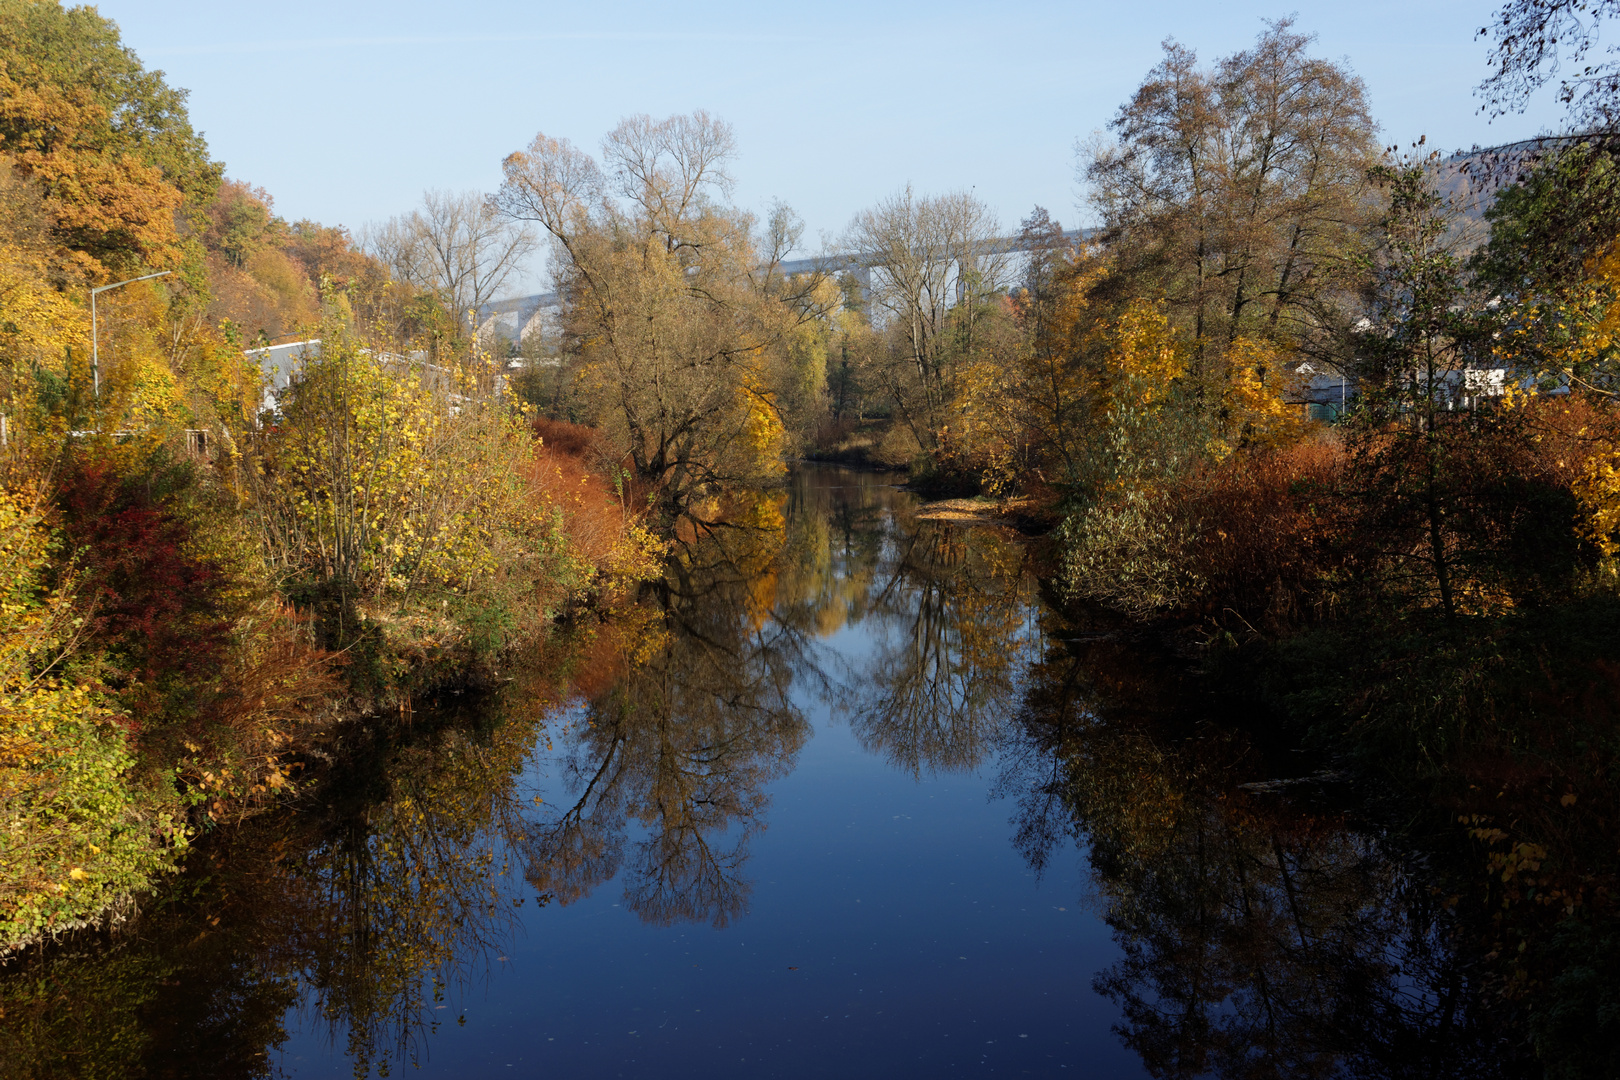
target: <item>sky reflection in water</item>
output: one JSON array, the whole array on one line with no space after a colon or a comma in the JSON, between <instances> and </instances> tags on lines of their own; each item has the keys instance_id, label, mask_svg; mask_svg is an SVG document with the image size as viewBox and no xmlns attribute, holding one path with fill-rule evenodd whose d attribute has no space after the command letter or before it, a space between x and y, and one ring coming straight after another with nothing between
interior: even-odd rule
<instances>
[{"instance_id":1,"label":"sky reflection in water","mask_svg":"<svg viewBox=\"0 0 1620 1080\"><path fill-rule=\"evenodd\" d=\"M933 1076L968 1070L1047 1076L1398 1077L1515 1075L1512 1048L1457 951L1454 913L1425 863L1396 832L1359 822L1345 790L1271 781L1304 767L1286 747L1265 750L1129 636L1083 631L1040 606L1016 538L997 530L918 522L912 498L871 475L806 469L785 492L734 512L735 526L689 539L634 618L586 646L572 673L573 704L534 725L544 679L505 697L506 724L458 726L361 760L378 775L351 804L304 828L294 871L269 877L288 899L288 944L247 920L219 937L271 957L260 996L290 1002L278 1065L296 1076L348 1076L375 1066L455 1076ZM194 946L167 947L177 986L206 987ZM238 981L224 980L213 1001L248 1000ZM206 1030L170 1043L201 1057Z\"/></svg>"},{"instance_id":2,"label":"sky reflection in water","mask_svg":"<svg viewBox=\"0 0 1620 1080\"><path fill-rule=\"evenodd\" d=\"M784 491L733 511L731 526L682 544L661 585L597 634L551 641L492 698L429 701L405 723L352 729L330 776L290 806L209 836L127 932L51 950L0 976L0 1080L392 1075L497 1076L934 1076L969 1070L1039 1076L1285 1078L1505 1078L1533 1073L1476 962L1453 876L1371 796L1336 782L1300 782L1314 766L1287 746L1256 743L1267 727L1230 715L1142 634L1071 623L1037 603L1021 543L1002 531L918 522L912 498L871 475L806 469Z\"/></svg>"},{"instance_id":3,"label":"sky reflection in water","mask_svg":"<svg viewBox=\"0 0 1620 1080\"><path fill-rule=\"evenodd\" d=\"M1082 851L1071 843L1037 876L1012 842L1014 804L993 797L996 739L1016 700L1020 671L1039 651L1034 598L1012 542L910 520L911 498L880 477L813 468L797 476L786 505L786 550L726 531L693 545L661 597L672 639L617 685L551 719L552 750L541 748L525 772L525 797L540 795L510 853L530 880L501 879L513 896L528 896L513 933L465 987L449 986L436 1030L414 1044L423 1072L450 1075L726 1076L931 1075L965 1068L1036 1075L1141 1076L1142 1064L1110 1030L1119 1010L1091 988L1093 976L1120 958L1108 928L1094 913ZM353 1063L307 1008L290 1015L280 1065L297 1076L352 1075Z\"/></svg>"}]
</instances>

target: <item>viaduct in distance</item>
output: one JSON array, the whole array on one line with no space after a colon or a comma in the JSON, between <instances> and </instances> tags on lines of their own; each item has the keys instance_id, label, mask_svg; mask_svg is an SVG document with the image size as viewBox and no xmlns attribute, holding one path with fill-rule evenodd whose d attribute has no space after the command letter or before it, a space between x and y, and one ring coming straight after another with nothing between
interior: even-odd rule
<instances>
[{"instance_id":1,"label":"viaduct in distance","mask_svg":"<svg viewBox=\"0 0 1620 1080\"><path fill-rule=\"evenodd\" d=\"M538 329L543 318L560 310L560 299L556 291L490 302L479 311L480 331L498 332L510 340L519 341L532 330ZM786 276L820 271L831 274L852 273L860 283L863 293L869 291L873 259L869 254L857 252L783 261L777 268ZM1028 250L1019 237L1004 237L993 241L985 248L984 254L1015 254ZM1063 239L1072 242L1089 240L1097 233L1096 229L1077 229L1063 231Z\"/></svg>"}]
</instances>

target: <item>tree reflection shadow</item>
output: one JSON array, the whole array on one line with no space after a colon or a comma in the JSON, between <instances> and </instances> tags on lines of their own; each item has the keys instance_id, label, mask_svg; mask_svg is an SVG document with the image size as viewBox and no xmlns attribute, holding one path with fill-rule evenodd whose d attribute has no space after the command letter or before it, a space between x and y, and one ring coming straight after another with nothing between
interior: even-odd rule
<instances>
[{"instance_id":1,"label":"tree reflection shadow","mask_svg":"<svg viewBox=\"0 0 1620 1080\"><path fill-rule=\"evenodd\" d=\"M356 1075L387 1075L392 1061L424 1062L429 1037L452 1012L444 1006L499 954L512 929L514 907L524 902L510 889L505 845L519 822L515 783L537 735L537 716L521 707L507 708L500 724L477 706L418 714L419 727L361 737L318 794L283 814L249 821L204 843L182 878L130 933L94 946L46 953L0 982L0 1077L272 1076L277 1070L274 1050L288 1039L287 1018L301 1014L342 1044Z\"/></svg>"},{"instance_id":2,"label":"tree reflection shadow","mask_svg":"<svg viewBox=\"0 0 1620 1080\"><path fill-rule=\"evenodd\" d=\"M913 497L872 476L811 469L796 476L782 571L775 581L774 623L801 642L799 676L815 680L822 697L845 715L862 747L912 774L976 769L987 757L1016 700L1016 683L1032 639L1035 594L1023 544L1008 530L918 520ZM810 643L847 629L861 636L855 662Z\"/></svg>"},{"instance_id":3,"label":"tree reflection shadow","mask_svg":"<svg viewBox=\"0 0 1620 1080\"><path fill-rule=\"evenodd\" d=\"M1366 826L1333 802L1333 784L1239 784L1266 775L1266 764L1235 729L1199 725L1183 731L1154 720L1140 700L1164 693L1148 666L1116 644L1070 650L1055 644L1034 668L1003 767L1001 790L1018 798L1014 840L1032 865L1041 869L1066 836L1086 842L1104 914L1125 955L1093 984L1123 1009L1116 1031L1156 1077L1504 1076L1517 1074L1516 1055L1484 1009L1472 971L1456 947L1456 919L1421 858L1392 831Z\"/></svg>"},{"instance_id":4,"label":"tree reflection shadow","mask_svg":"<svg viewBox=\"0 0 1620 1080\"><path fill-rule=\"evenodd\" d=\"M548 815L524 826L527 880L545 895L567 904L622 874L625 904L648 922L705 921L723 927L745 911L751 886L743 871L751 836L764 826L767 783L789 771L810 727L791 695L818 696L844 709L862 746L911 773L974 768L985 759L1015 700L1021 642L1029 636L1033 597L1023 567L1023 550L1008 533L920 523L909 515L910 498L868 477L808 471L782 497L735 509L724 523L699 523L683 536L667 574L645 600L656 615L649 632L624 643L623 676L580 703L558 733L564 747L559 769L568 797ZM839 663L825 639L857 624L872 646L854 667Z\"/></svg>"},{"instance_id":5,"label":"tree reflection shadow","mask_svg":"<svg viewBox=\"0 0 1620 1080\"><path fill-rule=\"evenodd\" d=\"M334 1038L342 1033L356 1070L390 1059L419 1060L423 1036L435 1025L427 1018L451 986L466 985L509 937L514 921L513 898L501 878L511 872L505 844L519 825L512 782L535 730L516 723L498 728L488 742L454 728L429 745L404 747L392 758L387 797L333 818L333 825L290 870L287 881L303 910L298 922L311 947L301 973L313 994L313 1008L327 1023Z\"/></svg>"},{"instance_id":6,"label":"tree reflection shadow","mask_svg":"<svg viewBox=\"0 0 1620 1080\"><path fill-rule=\"evenodd\" d=\"M705 921L723 927L746 911L751 885L743 873L750 837L763 826L767 783L789 771L809 732L808 722L788 696L795 668L801 665L804 643L798 633L768 617L784 540L780 517L768 512L763 519L707 529L680 544L668 572L648 598L659 616L644 632L627 640L624 676L574 709L558 736L564 743L562 774L570 798L555 816L526 823L522 848L531 885L562 903L572 902L623 871L625 905L647 922ZM640 836L630 841L632 822Z\"/></svg>"},{"instance_id":7,"label":"tree reflection shadow","mask_svg":"<svg viewBox=\"0 0 1620 1080\"><path fill-rule=\"evenodd\" d=\"M863 747L909 773L973 770L985 760L1014 704L1023 648L1029 638L1033 595L1025 580L1022 546L1001 530L923 522L901 540L869 609L883 628L867 666L848 686L844 698L853 731Z\"/></svg>"},{"instance_id":8,"label":"tree reflection shadow","mask_svg":"<svg viewBox=\"0 0 1620 1080\"><path fill-rule=\"evenodd\" d=\"M638 616L581 638L585 658L572 664L574 704L559 714L542 711L561 689L528 674L491 701L364 747L319 800L208 842L171 898L110 949L60 953L0 982L0 1076L268 1075L299 1003L345 1045L356 1073L422 1059L444 1008L503 948L520 894L517 872L548 902L570 904L619 877L625 904L646 922L730 924L747 911L749 844L766 825L769 784L792 768L809 734L808 702L841 710L861 745L912 776L998 764L997 792L1014 804L1014 845L1039 873L1076 842L1086 848L1101 908L1123 954L1094 984L1121 1008L1116 1030L1156 1077L1502 1076L1517 1073L1523 1058L1498 1034L1457 938L1457 917L1416 849L1398 830L1377 826L1333 785L1243 786L1280 774L1233 724L1182 723L1194 693L1134 643L1084 634L1039 607L1024 568L1024 546L1008 532L915 521L905 497L877 478L807 470L786 490L683 533L665 578L647 591ZM553 771L539 805L522 786L537 745L549 746ZM570 666L551 655L535 666L549 672Z\"/></svg>"}]
</instances>

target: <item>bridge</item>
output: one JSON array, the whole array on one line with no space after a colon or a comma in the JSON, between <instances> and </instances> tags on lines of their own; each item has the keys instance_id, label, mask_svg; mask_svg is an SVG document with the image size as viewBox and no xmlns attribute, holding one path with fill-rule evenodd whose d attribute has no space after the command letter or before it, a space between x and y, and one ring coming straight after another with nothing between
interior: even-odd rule
<instances>
[{"instance_id":1,"label":"bridge","mask_svg":"<svg viewBox=\"0 0 1620 1080\"><path fill-rule=\"evenodd\" d=\"M510 340L519 341L531 331L538 330L544 317L561 309L560 298L555 291L487 303L481 308L479 321L480 333L499 333ZM863 295L870 291L870 276L874 258L870 253L854 252L828 255L780 262L777 269L785 276L813 273L839 274L846 273L854 274L860 282ZM1016 254L1028 250L1028 246L1019 236L993 239L983 250L984 254ZM1089 241L1097 235L1097 229L1073 229L1062 232L1062 238L1069 243Z\"/></svg>"}]
</instances>

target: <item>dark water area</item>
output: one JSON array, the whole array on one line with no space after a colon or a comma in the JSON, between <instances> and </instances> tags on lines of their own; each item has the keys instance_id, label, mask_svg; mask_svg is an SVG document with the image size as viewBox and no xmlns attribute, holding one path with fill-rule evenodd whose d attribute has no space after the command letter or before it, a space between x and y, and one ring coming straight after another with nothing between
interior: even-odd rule
<instances>
[{"instance_id":1,"label":"dark water area","mask_svg":"<svg viewBox=\"0 0 1620 1080\"><path fill-rule=\"evenodd\" d=\"M499 694L424 702L408 727L380 734L311 801L206 839L183 877L113 942L76 942L0 979L0 1076L820 1077L825 1076L1517 1076L1514 1057L1459 951L1452 912L1421 858L1331 779L1291 783L1317 766L1209 716L1175 666L1129 638L1068 622L1042 602L1020 537L994 528L918 521L913 498L879 475L807 467L779 492L678 543L667 578L631 612L529 659Z\"/></svg>"}]
</instances>

